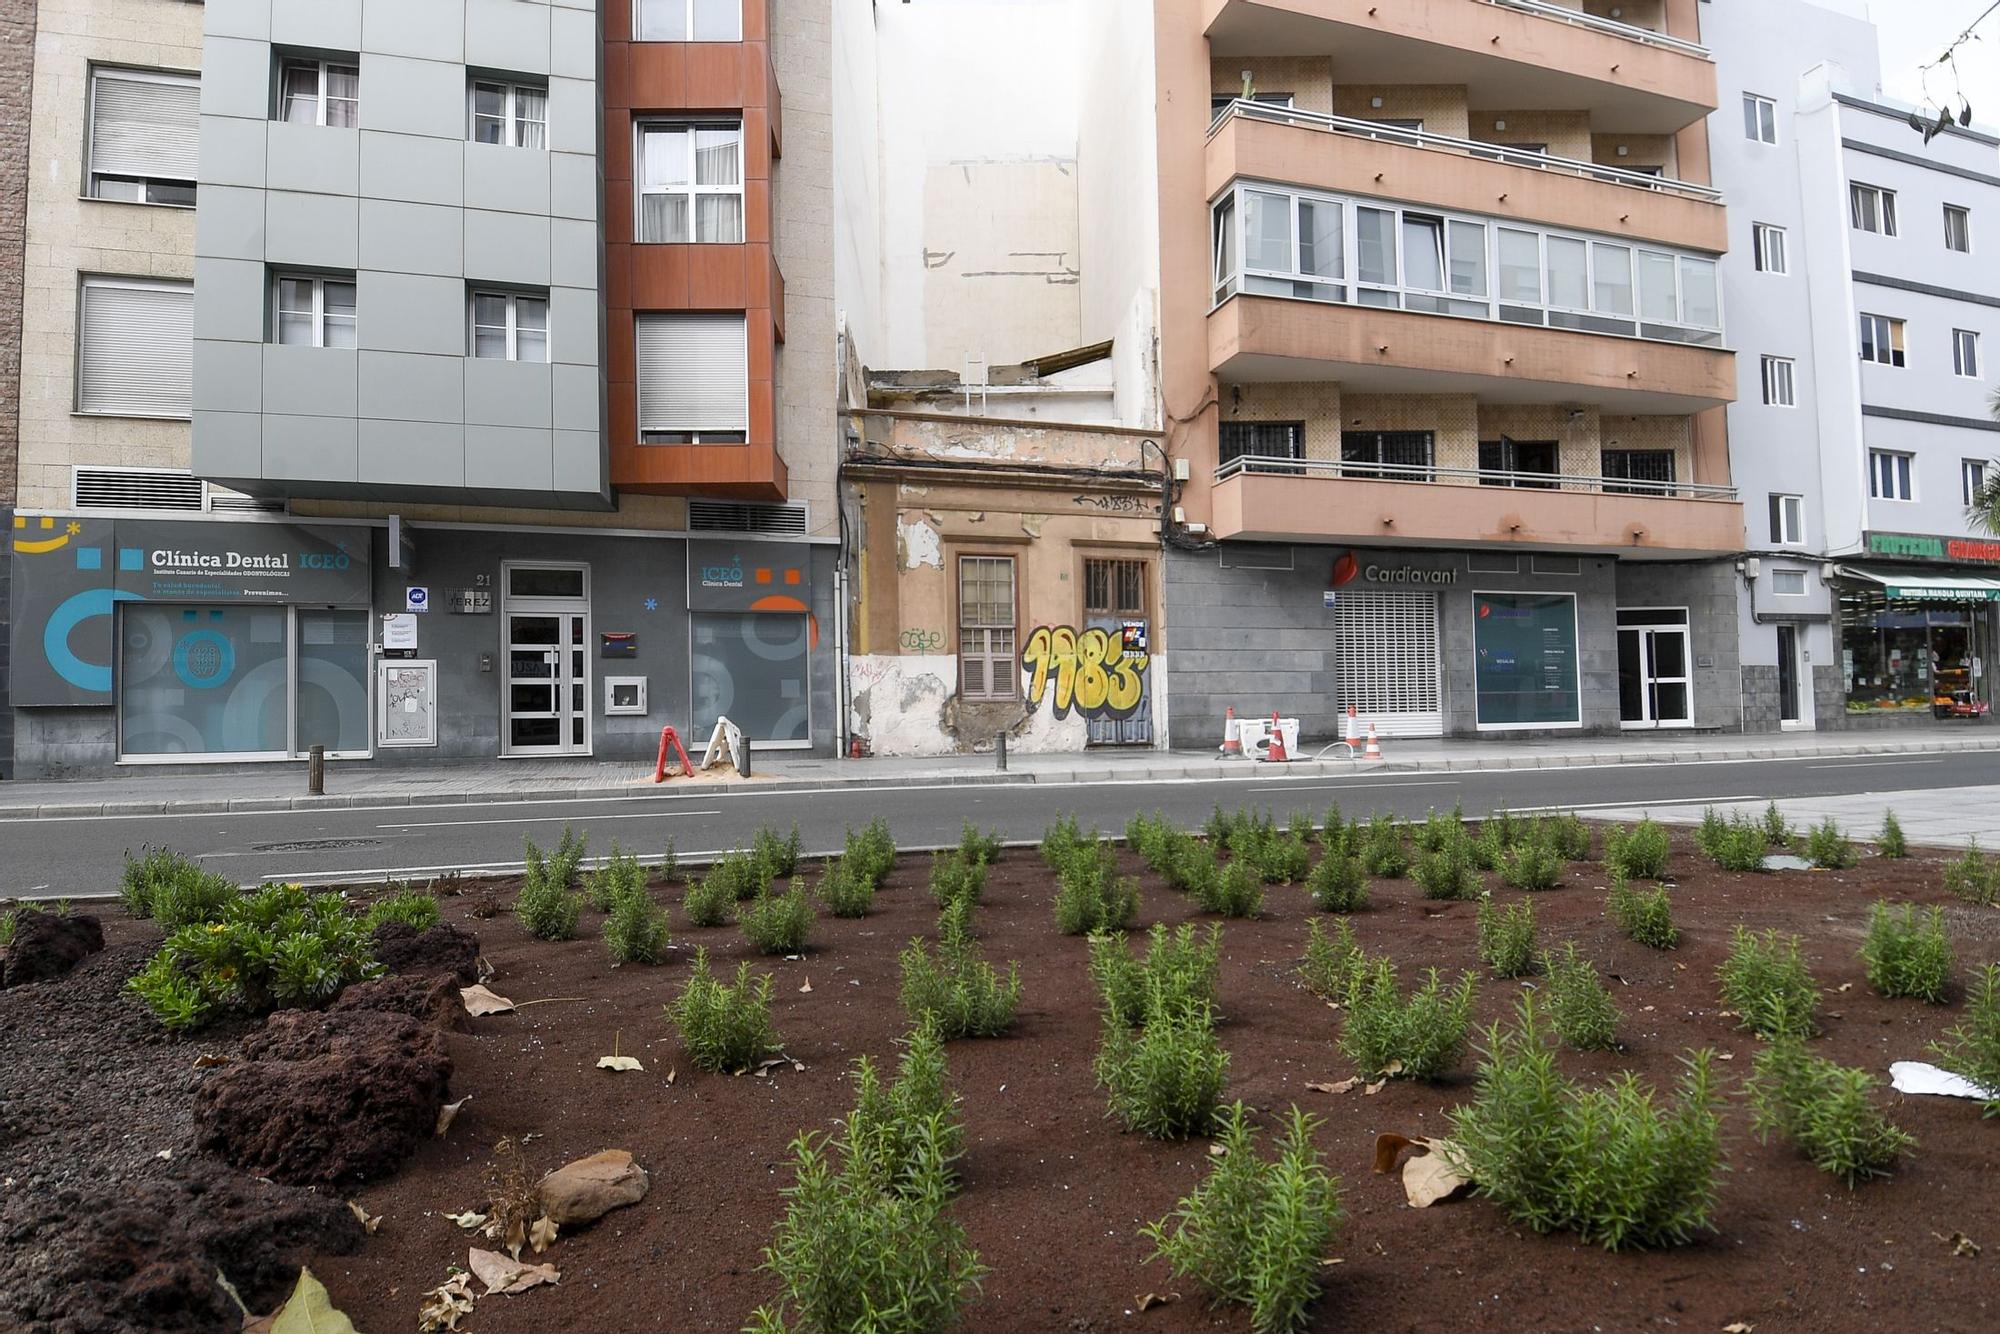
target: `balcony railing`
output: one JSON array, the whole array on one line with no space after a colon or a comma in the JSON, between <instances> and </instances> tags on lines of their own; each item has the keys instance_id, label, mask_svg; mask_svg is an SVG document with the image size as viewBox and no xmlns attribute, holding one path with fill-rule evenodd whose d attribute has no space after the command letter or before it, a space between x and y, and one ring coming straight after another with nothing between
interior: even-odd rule
<instances>
[{"instance_id":1,"label":"balcony railing","mask_svg":"<svg viewBox=\"0 0 2000 1334\"><path fill-rule=\"evenodd\" d=\"M1218 483L1239 475L1253 475L1450 484L1681 499L1735 501L1739 496L1736 487L1686 482L1466 468L1252 455L1242 455L1221 464L1214 474Z\"/></svg>"},{"instance_id":2,"label":"balcony railing","mask_svg":"<svg viewBox=\"0 0 2000 1334\"><path fill-rule=\"evenodd\" d=\"M1519 167L1593 179L1610 184L1681 196L1707 202L1720 202L1722 193L1711 187L1545 153L1530 152L1499 145L1416 130L1409 130L1371 121L1291 108L1280 105L1237 99L1215 113L1210 132L1212 137L1232 115L1496 161Z\"/></svg>"},{"instance_id":3,"label":"balcony railing","mask_svg":"<svg viewBox=\"0 0 2000 1334\"><path fill-rule=\"evenodd\" d=\"M1712 58L1706 47L1664 34L1615 20L1598 17L1541 0L1479 0L1484 3L1534 14L1571 25L1591 29L1644 44L1660 47L1707 60Z\"/></svg>"}]
</instances>

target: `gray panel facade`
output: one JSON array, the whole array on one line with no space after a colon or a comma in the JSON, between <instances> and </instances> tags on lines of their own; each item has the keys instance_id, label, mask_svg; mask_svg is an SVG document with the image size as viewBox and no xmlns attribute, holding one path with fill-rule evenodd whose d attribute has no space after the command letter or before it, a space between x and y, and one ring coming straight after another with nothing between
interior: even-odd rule
<instances>
[{"instance_id":1,"label":"gray panel facade","mask_svg":"<svg viewBox=\"0 0 2000 1334\"><path fill-rule=\"evenodd\" d=\"M194 471L250 494L560 508L606 508L611 504L602 376L556 375L558 368L595 367L604 344L597 192L566 194L554 225L552 181L594 180L600 143L599 36L594 6L573 0L221 0L207 8L197 237ZM276 343L274 279L282 271L355 280L355 350ZM549 299L547 363L471 358L469 293L487 286ZM475 73L547 86L546 148L470 143L469 81ZM279 69L289 55L349 62L360 69L355 127L281 122Z\"/></svg>"}]
</instances>

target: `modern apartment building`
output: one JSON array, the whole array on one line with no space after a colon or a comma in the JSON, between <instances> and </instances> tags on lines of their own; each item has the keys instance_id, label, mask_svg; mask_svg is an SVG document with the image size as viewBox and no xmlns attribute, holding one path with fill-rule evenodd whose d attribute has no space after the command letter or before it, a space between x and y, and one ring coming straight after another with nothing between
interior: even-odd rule
<instances>
[{"instance_id":1,"label":"modern apartment building","mask_svg":"<svg viewBox=\"0 0 2000 1334\"><path fill-rule=\"evenodd\" d=\"M1175 744L1215 744L1224 708L1300 718L1307 734L1331 739L1349 705L1390 736L1740 725L1734 559L1742 540L1742 510L1731 482L1722 409L1737 393L1717 266L1730 241L1723 195L1710 182L1707 117L1719 105L1715 62L1702 44L1697 0L1406 0L1157 0L1155 24L1162 384L1178 485L1164 606L1174 665L1169 682Z\"/></svg>"},{"instance_id":2,"label":"modern apartment building","mask_svg":"<svg viewBox=\"0 0 2000 1334\"><path fill-rule=\"evenodd\" d=\"M1732 246L1723 268L1745 391L1730 411L1731 466L1744 494L1747 535L1741 625L1746 728L1888 726L1952 706L1964 692L1992 702L2000 541L1969 526L1965 505L2000 456L2000 424L1990 412L2000 338L2000 283L1987 251L2000 215L2000 140L1980 128L1950 127L1927 144L1908 122L1912 109L1883 98L1876 35L1859 0L1713 0L1703 15L1717 51L1721 106L1712 125L1715 178L1731 199Z\"/></svg>"},{"instance_id":3,"label":"modern apartment building","mask_svg":"<svg viewBox=\"0 0 2000 1334\"><path fill-rule=\"evenodd\" d=\"M650 754L663 723L700 736L726 714L760 746L830 746L834 727L834 440L827 22L804 0L220 0L200 7L151 0L81 0L42 9L76 13L74 40L42 43L36 107L29 231L32 401L15 535L14 698L24 769L294 757L315 744L342 760Z\"/></svg>"}]
</instances>

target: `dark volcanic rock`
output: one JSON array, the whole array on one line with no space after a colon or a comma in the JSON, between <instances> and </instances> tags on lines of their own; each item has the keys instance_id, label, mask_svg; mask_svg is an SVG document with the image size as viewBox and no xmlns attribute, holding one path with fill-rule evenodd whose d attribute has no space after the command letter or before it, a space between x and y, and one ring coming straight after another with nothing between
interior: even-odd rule
<instances>
[{"instance_id":1,"label":"dark volcanic rock","mask_svg":"<svg viewBox=\"0 0 2000 1334\"><path fill-rule=\"evenodd\" d=\"M429 976L393 974L347 987L329 1008L333 1011L375 1011L408 1015L434 1027L462 1031L471 1031L470 1020L459 994L460 980L449 972Z\"/></svg>"},{"instance_id":2,"label":"dark volcanic rock","mask_svg":"<svg viewBox=\"0 0 2000 1334\"><path fill-rule=\"evenodd\" d=\"M475 935L451 924L439 923L421 932L405 923L391 921L379 924L372 933L377 958L391 973L426 975L451 972L464 986L478 982L479 941Z\"/></svg>"},{"instance_id":3,"label":"dark volcanic rock","mask_svg":"<svg viewBox=\"0 0 2000 1334\"><path fill-rule=\"evenodd\" d=\"M98 918L87 915L60 916L50 912L18 911L16 921L16 934L0 965L0 988L43 981L65 975L87 956L104 949L104 935Z\"/></svg>"}]
</instances>

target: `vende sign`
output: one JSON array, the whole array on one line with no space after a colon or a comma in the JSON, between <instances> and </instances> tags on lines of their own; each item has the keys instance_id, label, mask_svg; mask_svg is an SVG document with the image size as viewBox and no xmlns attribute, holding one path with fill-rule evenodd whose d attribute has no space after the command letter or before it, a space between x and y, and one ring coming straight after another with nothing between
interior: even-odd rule
<instances>
[{"instance_id":1,"label":"vende sign","mask_svg":"<svg viewBox=\"0 0 2000 1334\"><path fill-rule=\"evenodd\" d=\"M1868 539L1869 554L1969 563L2000 564L2000 541L1976 539L1888 533L1869 533Z\"/></svg>"}]
</instances>

